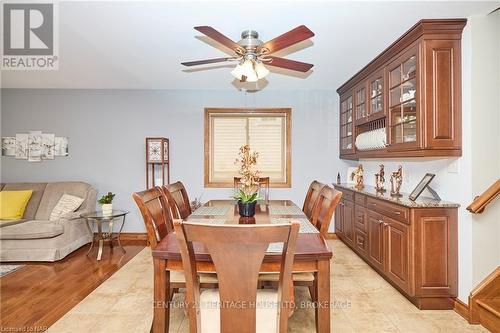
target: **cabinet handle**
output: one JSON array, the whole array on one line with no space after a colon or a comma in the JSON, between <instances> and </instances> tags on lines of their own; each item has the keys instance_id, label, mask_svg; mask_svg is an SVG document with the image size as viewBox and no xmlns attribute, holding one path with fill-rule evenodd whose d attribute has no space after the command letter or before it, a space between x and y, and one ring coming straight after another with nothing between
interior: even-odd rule
<instances>
[{"instance_id":1,"label":"cabinet handle","mask_svg":"<svg viewBox=\"0 0 500 333\"><path fill-rule=\"evenodd\" d=\"M393 211L394 214L401 215L401 212L397 211Z\"/></svg>"},{"instance_id":2,"label":"cabinet handle","mask_svg":"<svg viewBox=\"0 0 500 333\"><path fill-rule=\"evenodd\" d=\"M390 225L391 224L385 222L383 223L384 227L386 227Z\"/></svg>"},{"instance_id":3,"label":"cabinet handle","mask_svg":"<svg viewBox=\"0 0 500 333\"><path fill-rule=\"evenodd\" d=\"M357 244L362 246L363 244L365 242L358 239Z\"/></svg>"},{"instance_id":4,"label":"cabinet handle","mask_svg":"<svg viewBox=\"0 0 500 333\"><path fill-rule=\"evenodd\" d=\"M383 224L385 222L382 220L378 220L379 225L380 224Z\"/></svg>"},{"instance_id":5,"label":"cabinet handle","mask_svg":"<svg viewBox=\"0 0 500 333\"><path fill-rule=\"evenodd\" d=\"M376 203L370 203L370 205L375 206L376 206Z\"/></svg>"}]
</instances>

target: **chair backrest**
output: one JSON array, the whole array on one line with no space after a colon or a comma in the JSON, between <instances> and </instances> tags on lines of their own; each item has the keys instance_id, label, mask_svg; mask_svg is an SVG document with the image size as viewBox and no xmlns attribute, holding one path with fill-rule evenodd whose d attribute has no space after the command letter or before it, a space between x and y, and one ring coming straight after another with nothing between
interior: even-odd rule
<instances>
[{"instance_id":1,"label":"chair backrest","mask_svg":"<svg viewBox=\"0 0 500 333\"><path fill-rule=\"evenodd\" d=\"M320 233L325 237L328 232L329 226L333 215L336 208L342 196L342 192L336 190L328 186L324 186L320 192L317 202L316 206L314 208L311 220L311 223L317 228Z\"/></svg>"},{"instance_id":2,"label":"chair backrest","mask_svg":"<svg viewBox=\"0 0 500 333\"><path fill-rule=\"evenodd\" d=\"M153 246L155 246L169 233L173 230L172 215L169 204L167 202L163 193L159 187L155 187L141 192L133 193L131 194L138 207L142 215L147 231L149 243Z\"/></svg>"},{"instance_id":3,"label":"chair backrest","mask_svg":"<svg viewBox=\"0 0 500 333\"><path fill-rule=\"evenodd\" d=\"M259 187L264 190L264 198L267 205L269 202L270 181L270 177L260 177L259 180ZM239 177L234 177L234 189L237 190L240 186L240 182L241 178Z\"/></svg>"},{"instance_id":4,"label":"chair backrest","mask_svg":"<svg viewBox=\"0 0 500 333\"><path fill-rule=\"evenodd\" d=\"M311 183L305 198L303 207L303 211L310 221L312 218L312 214L318 199L321 191L325 186L325 184L319 182L315 180Z\"/></svg>"},{"instance_id":5,"label":"chair backrest","mask_svg":"<svg viewBox=\"0 0 500 333\"><path fill-rule=\"evenodd\" d=\"M167 185L164 185L161 187L160 188L165 197L165 199L169 205L172 219L179 219L179 212L177 206L173 197L169 190L168 191Z\"/></svg>"},{"instance_id":6,"label":"chair backrest","mask_svg":"<svg viewBox=\"0 0 500 333\"><path fill-rule=\"evenodd\" d=\"M166 185L167 190L169 191L174 200L178 210L181 219L185 219L191 214L191 210L190 203L186 190L182 182L178 181L178 182L172 184Z\"/></svg>"},{"instance_id":7,"label":"chair backrest","mask_svg":"<svg viewBox=\"0 0 500 333\"><path fill-rule=\"evenodd\" d=\"M200 290L193 246L192 242L200 242L205 245L215 266L219 283L220 304L245 304L250 306L239 307L223 306L220 310L220 327L222 333L231 332L256 333L256 310L255 306L259 272L269 244L273 242L284 242L282 254L278 292L278 307L277 326L280 332L287 332L289 309L285 308L290 304L289 295L289 289L292 283L291 276L295 246L299 228L299 223L268 225L214 225L191 223L174 220L174 226L181 253L186 280L187 291L186 295L190 332L195 333L200 332Z\"/></svg>"}]
</instances>

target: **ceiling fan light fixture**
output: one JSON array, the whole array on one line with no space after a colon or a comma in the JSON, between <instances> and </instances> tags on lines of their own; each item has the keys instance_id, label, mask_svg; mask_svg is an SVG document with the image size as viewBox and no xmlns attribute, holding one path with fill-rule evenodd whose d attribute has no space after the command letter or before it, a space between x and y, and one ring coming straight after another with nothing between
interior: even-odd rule
<instances>
[{"instance_id":1,"label":"ceiling fan light fixture","mask_svg":"<svg viewBox=\"0 0 500 333\"><path fill-rule=\"evenodd\" d=\"M242 65L241 64L237 64L235 68L231 71L231 73L237 80L241 80L242 76L245 73Z\"/></svg>"},{"instance_id":2,"label":"ceiling fan light fixture","mask_svg":"<svg viewBox=\"0 0 500 333\"><path fill-rule=\"evenodd\" d=\"M269 73L269 71L261 61L257 61L255 65L255 71L257 75L258 79L262 79L268 75Z\"/></svg>"}]
</instances>

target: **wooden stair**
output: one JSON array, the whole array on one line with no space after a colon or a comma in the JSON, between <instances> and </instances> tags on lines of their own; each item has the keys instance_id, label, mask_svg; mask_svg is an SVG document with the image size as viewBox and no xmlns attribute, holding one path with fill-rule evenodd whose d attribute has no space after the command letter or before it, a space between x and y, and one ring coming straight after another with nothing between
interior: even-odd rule
<instances>
[{"instance_id":1,"label":"wooden stair","mask_svg":"<svg viewBox=\"0 0 500 333\"><path fill-rule=\"evenodd\" d=\"M494 271L472 291L469 297L469 323L474 324L480 324L492 332L496 333L500 333L500 267L496 267L498 268Z\"/></svg>"}]
</instances>

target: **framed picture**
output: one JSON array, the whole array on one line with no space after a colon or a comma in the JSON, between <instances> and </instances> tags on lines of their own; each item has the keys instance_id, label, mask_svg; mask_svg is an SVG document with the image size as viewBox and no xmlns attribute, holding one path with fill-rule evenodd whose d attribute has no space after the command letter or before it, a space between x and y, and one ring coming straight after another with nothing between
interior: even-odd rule
<instances>
[{"instance_id":1,"label":"framed picture","mask_svg":"<svg viewBox=\"0 0 500 333\"><path fill-rule=\"evenodd\" d=\"M31 131L28 135L28 161L31 162L39 162L41 161L42 151L42 135L41 131Z\"/></svg>"},{"instance_id":2,"label":"framed picture","mask_svg":"<svg viewBox=\"0 0 500 333\"><path fill-rule=\"evenodd\" d=\"M346 182L348 184L356 184L356 180L351 178L351 175L356 171L357 167L348 167L347 171Z\"/></svg>"},{"instance_id":3,"label":"framed picture","mask_svg":"<svg viewBox=\"0 0 500 333\"><path fill-rule=\"evenodd\" d=\"M16 134L16 147L15 158L18 159L28 159L28 134Z\"/></svg>"},{"instance_id":4,"label":"framed picture","mask_svg":"<svg viewBox=\"0 0 500 333\"><path fill-rule=\"evenodd\" d=\"M410 200L415 201L419 196L422 192L429 184L435 176L435 174L427 173L417 185L414 190L410 193L409 198Z\"/></svg>"},{"instance_id":5,"label":"framed picture","mask_svg":"<svg viewBox=\"0 0 500 333\"><path fill-rule=\"evenodd\" d=\"M16 138L14 137L3 137L2 140L2 156L15 156L16 150Z\"/></svg>"},{"instance_id":6,"label":"framed picture","mask_svg":"<svg viewBox=\"0 0 500 333\"><path fill-rule=\"evenodd\" d=\"M69 155L68 144L68 137L55 137L54 150L54 155L57 156L67 156Z\"/></svg>"},{"instance_id":7,"label":"framed picture","mask_svg":"<svg viewBox=\"0 0 500 333\"><path fill-rule=\"evenodd\" d=\"M42 145L41 158L47 160L47 159L51 160L54 159L55 151L55 135L53 134L43 133L42 136Z\"/></svg>"}]
</instances>

